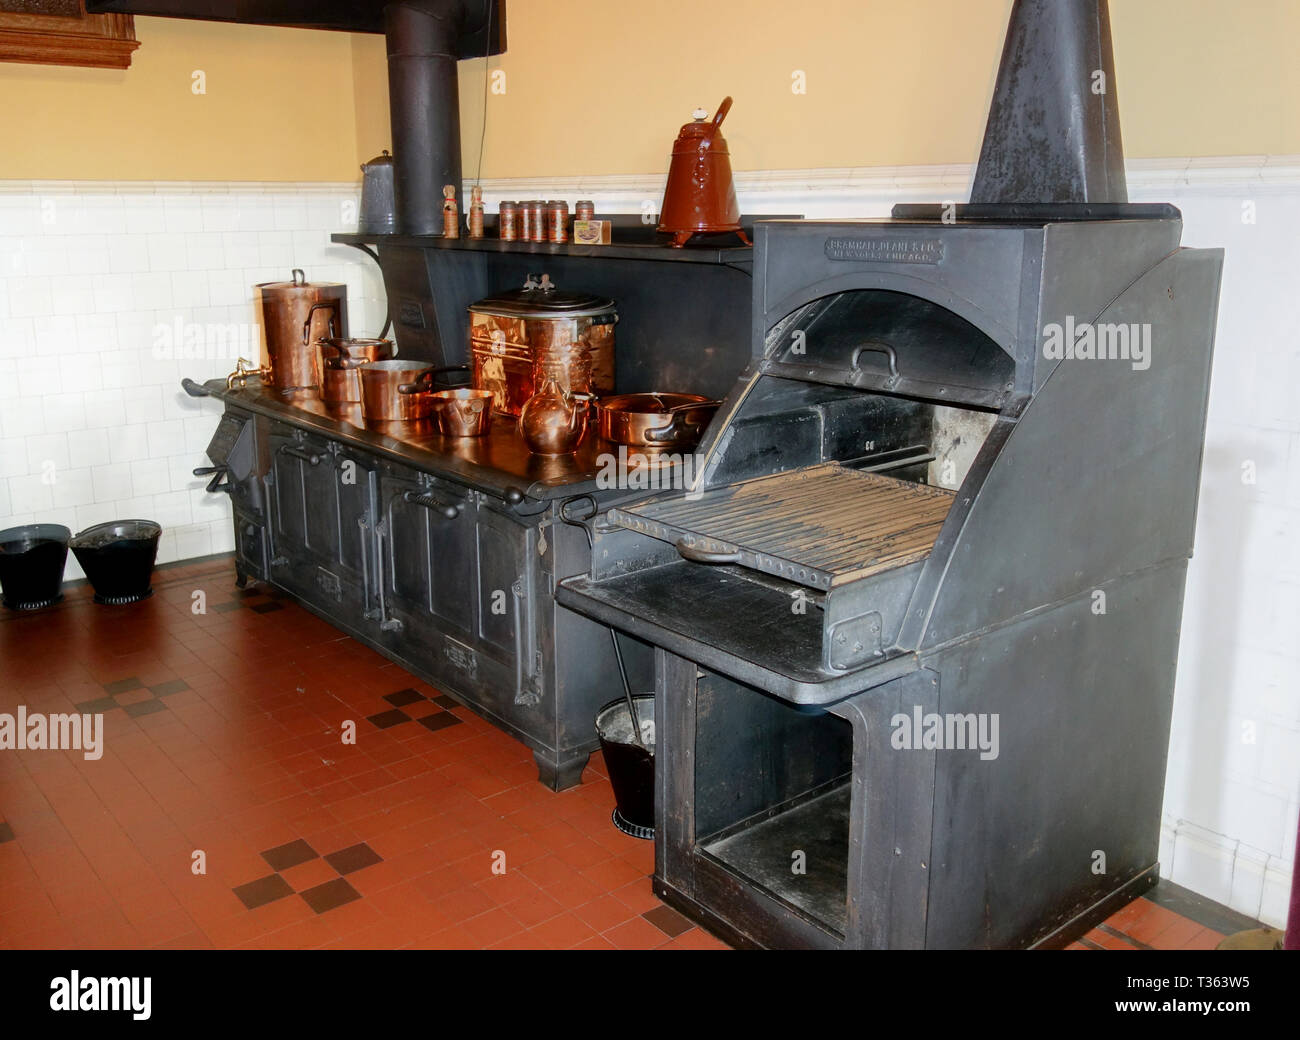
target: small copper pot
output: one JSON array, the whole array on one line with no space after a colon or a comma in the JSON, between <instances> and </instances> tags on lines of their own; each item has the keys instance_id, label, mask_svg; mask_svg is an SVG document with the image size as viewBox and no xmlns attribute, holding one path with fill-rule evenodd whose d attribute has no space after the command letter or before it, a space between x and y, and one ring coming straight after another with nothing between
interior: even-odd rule
<instances>
[{"instance_id":1,"label":"small copper pot","mask_svg":"<svg viewBox=\"0 0 1300 1040\"><path fill-rule=\"evenodd\" d=\"M432 395L433 381L439 374L451 372L468 372L466 365L436 367L433 363L411 360L389 359L363 363L359 368L362 384L362 408L365 419L369 421L407 421L428 418L433 408Z\"/></svg>"},{"instance_id":2,"label":"small copper pot","mask_svg":"<svg viewBox=\"0 0 1300 1040\"><path fill-rule=\"evenodd\" d=\"M397 353L391 341L384 339L349 339L330 337L321 340L319 344L322 356L321 368L322 376L321 390L323 402L333 405L362 402L362 384L359 369L363 363L392 359Z\"/></svg>"},{"instance_id":3,"label":"small copper pot","mask_svg":"<svg viewBox=\"0 0 1300 1040\"><path fill-rule=\"evenodd\" d=\"M492 417L492 404L494 396L492 391L467 388L450 389L430 393L432 408L440 433L450 437L473 437L485 435L490 429Z\"/></svg>"}]
</instances>

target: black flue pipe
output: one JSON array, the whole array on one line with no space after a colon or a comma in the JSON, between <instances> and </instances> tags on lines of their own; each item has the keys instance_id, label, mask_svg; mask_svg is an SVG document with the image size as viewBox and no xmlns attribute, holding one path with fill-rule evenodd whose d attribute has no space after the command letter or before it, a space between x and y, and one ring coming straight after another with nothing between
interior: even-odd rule
<instances>
[{"instance_id":1,"label":"black flue pipe","mask_svg":"<svg viewBox=\"0 0 1300 1040\"><path fill-rule=\"evenodd\" d=\"M1127 195L1110 25L1107 0L1014 0L970 200L974 203L1126 203Z\"/></svg>"},{"instance_id":2,"label":"black flue pipe","mask_svg":"<svg viewBox=\"0 0 1300 1040\"><path fill-rule=\"evenodd\" d=\"M400 0L386 6L384 13L390 97L390 119L393 148L396 230L405 234L441 234L442 228L443 185L455 185L459 199L462 183L457 62L460 58L499 53L504 37L499 0Z\"/></svg>"}]
</instances>

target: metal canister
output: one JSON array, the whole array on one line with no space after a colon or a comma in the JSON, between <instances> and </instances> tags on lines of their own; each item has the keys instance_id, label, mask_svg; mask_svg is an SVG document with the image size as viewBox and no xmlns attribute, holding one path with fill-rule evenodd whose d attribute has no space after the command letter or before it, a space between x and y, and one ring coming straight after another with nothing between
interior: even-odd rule
<instances>
[{"instance_id":1,"label":"metal canister","mask_svg":"<svg viewBox=\"0 0 1300 1040\"><path fill-rule=\"evenodd\" d=\"M517 216L516 204L512 201L502 201L499 205L499 221L498 226L499 238L504 241L515 241L517 232L516 224Z\"/></svg>"},{"instance_id":2,"label":"metal canister","mask_svg":"<svg viewBox=\"0 0 1300 1040\"><path fill-rule=\"evenodd\" d=\"M528 203L528 215L527 220L530 232L527 239L532 242L545 242L547 238L547 209L545 200L533 200Z\"/></svg>"},{"instance_id":3,"label":"metal canister","mask_svg":"<svg viewBox=\"0 0 1300 1040\"><path fill-rule=\"evenodd\" d=\"M586 221L595 219L595 210L594 203L589 200L579 200L575 206L575 219L581 221Z\"/></svg>"},{"instance_id":4,"label":"metal canister","mask_svg":"<svg viewBox=\"0 0 1300 1040\"><path fill-rule=\"evenodd\" d=\"M565 243L569 240L568 229L568 220L569 214L567 200L552 200L547 203L547 241L554 243Z\"/></svg>"},{"instance_id":5,"label":"metal canister","mask_svg":"<svg viewBox=\"0 0 1300 1040\"><path fill-rule=\"evenodd\" d=\"M347 337L346 285L339 283L308 283L301 269L294 269L290 282L260 283L254 287L259 292L268 366L271 370L271 386L282 392L319 388L321 381L320 352L316 343L325 336Z\"/></svg>"},{"instance_id":6,"label":"metal canister","mask_svg":"<svg viewBox=\"0 0 1300 1040\"><path fill-rule=\"evenodd\" d=\"M518 239L522 241L531 241L533 237L533 204L529 201L521 201L518 205Z\"/></svg>"}]
</instances>

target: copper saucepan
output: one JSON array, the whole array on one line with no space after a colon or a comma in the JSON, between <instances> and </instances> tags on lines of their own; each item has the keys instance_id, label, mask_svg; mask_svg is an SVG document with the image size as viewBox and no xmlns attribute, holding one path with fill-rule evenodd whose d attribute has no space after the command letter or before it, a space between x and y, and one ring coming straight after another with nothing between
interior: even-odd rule
<instances>
[{"instance_id":1,"label":"copper saucepan","mask_svg":"<svg viewBox=\"0 0 1300 1040\"><path fill-rule=\"evenodd\" d=\"M488 390L464 387L433 392L429 395L432 405L432 411L441 434L451 437L475 437L485 435L491 427L494 393Z\"/></svg>"},{"instance_id":2,"label":"copper saucepan","mask_svg":"<svg viewBox=\"0 0 1300 1040\"><path fill-rule=\"evenodd\" d=\"M321 371L322 375L321 396L326 404L358 403L362 401L362 383L359 369L364 363L392 359L397 353L392 341L384 339L349 339L337 337L327 337L318 341L322 356Z\"/></svg>"},{"instance_id":3,"label":"copper saucepan","mask_svg":"<svg viewBox=\"0 0 1300 1040\"><path fill-rule=\"evenodd\" d=\"M431 391L434 378L440 373L466 370L466 366L436 366L429 362L410 360L389 359L365 362L359 366L362 388L362 408L365 419L371 421L407 421L428 418L433 408Z\"/></svg>"},{"instance_id":4,"label":"copper saucepan","mask_svg":"<svg viewBox=\"0 0 1300 1040\"><path fill-rule=\"evenodd\" d=\"M693 448L721 402L700 395L648 392L603 397L597 402L598 432L600 437L611 442L633 446L683 450Z\"/></svg>"}]
</instances>

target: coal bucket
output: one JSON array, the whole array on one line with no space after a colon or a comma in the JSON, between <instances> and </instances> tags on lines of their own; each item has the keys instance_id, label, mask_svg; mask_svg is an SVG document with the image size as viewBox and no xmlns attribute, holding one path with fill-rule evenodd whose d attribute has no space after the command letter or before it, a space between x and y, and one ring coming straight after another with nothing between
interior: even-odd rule
<instances>
[{"instance_id":1,"label":"coal bucket","mask_svg":"<svg viewBox=\"0 0 1300 1040\"><path fill-rule=\"evenodd\" d=\"M654 839L654 697L650 693L633 697L645 747L636 742L626 700L621 698L603 706L597 714L595 726L616 800L612 823L621 831L637 838Z\"/></svg>"},{"instance_id":2,"label":"coal bucket","mask_svg":"<svg viewBox=\"0 0 1300 1040\"><path fill-rule=\"evenodd\" d=\"M116 605L133 603L152 595L151 580L161 529L156 522L145 520L123 520L95 525L80 532L71 540L71 548L92 586L96 603Z\"/></svg>"},{"instance_id":3,"label":"coal bucket","mask_svg":"<svg viewBox=\"0 0 1300 1040\"><path fill-rule=\"evenodd\" d=\"M3 590L3 606L17 610L33 610L52 605L62 599L62 581L71 531L66 527L55 524L32 524L0 531L0 586Z\"/></svg>"}]
</instances>

